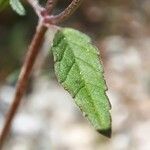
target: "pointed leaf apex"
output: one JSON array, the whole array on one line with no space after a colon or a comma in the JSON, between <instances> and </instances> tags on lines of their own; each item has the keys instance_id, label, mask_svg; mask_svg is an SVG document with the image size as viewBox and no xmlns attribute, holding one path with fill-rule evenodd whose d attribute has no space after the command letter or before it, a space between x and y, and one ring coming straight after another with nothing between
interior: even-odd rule
<instances>
[{"instance_id":1,"label":"pointed leaf apex","mask_svg":"<svg viewBox=\"0 0 150 150\"><path fill-rule=\"evenodd\" d=\"M110 127L109 129L97 130L99 133L109 138L111 138L112 131Z\"/></svg>"}]
</instances>

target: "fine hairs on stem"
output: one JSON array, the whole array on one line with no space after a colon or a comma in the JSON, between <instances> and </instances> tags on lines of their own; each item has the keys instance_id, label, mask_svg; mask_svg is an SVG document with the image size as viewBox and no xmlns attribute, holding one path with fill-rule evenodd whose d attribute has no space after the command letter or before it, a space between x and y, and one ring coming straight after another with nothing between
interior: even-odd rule
<instances>
[{"instance_id":1,"label":"fine hairs on stem","mask_svg":"<svg viewBox=\"0 0 150 150\"><path fill-rule=\"evenodd\" d=\"M78 7L80 4L82 0L72 0L71 4L61 13L55 16L54 16L51 14L57 1L58 0L47 0L45 7L40 6L40 5L37 0L26 0L33 8L35 12L38 16L39 17L39 21L37 27L36 26L36 31L30 44L28 48L25 60L22 66L18 81L17 80L16 91L14 97L13 102L10 107L10 108L6 117L6 122L5 120L4 126L0 134L0 150L2 150L2 148L7 139L8 135L10 131L11 125L14 118L21 103L22 98L25 92L27 87L27 83L29 78L35 61L37 57L44 39L45 34L48 28L47 27L51 25L55 25L69 18Z\"/></svg>"}]
</instances>

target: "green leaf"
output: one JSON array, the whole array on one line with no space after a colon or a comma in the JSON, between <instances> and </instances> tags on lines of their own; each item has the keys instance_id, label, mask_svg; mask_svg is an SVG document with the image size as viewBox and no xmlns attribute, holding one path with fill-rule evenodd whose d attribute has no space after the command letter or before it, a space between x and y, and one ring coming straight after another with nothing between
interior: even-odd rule
<instances>
[{"instance_id":1,"label":"green leaf","mask_svg":"<svg viewBox=\"0 0 150 150\"><path fill-rule=\"evenodd\" d=\"M102 65L99 60L99 54L97 48L91 44L91 39L86 35L76 30L68 28L63 28L58 31L55 35L53 43L52 50L54 56L55 66L55 72L58 80L67 91L71 94L75 101L77 105L92 124L98 132L108 137L112 136L111 135L111 117L109 111L111 108L108 98L106 94L107 87L103 75L103 69Z\"/></svg>"},{"instance_id":2,"label":"green leaf","mask_svg":"<svg viewBox=\"0 0 150 150\"><path fill-rule=\"evenodd\" d=\"M18 14L23 16L24 14L25 16L25 10L23 6L20 1L21 0L11 0L9 1L11 6L13 10L17 12Z\"/></svg>"}]
</instances>

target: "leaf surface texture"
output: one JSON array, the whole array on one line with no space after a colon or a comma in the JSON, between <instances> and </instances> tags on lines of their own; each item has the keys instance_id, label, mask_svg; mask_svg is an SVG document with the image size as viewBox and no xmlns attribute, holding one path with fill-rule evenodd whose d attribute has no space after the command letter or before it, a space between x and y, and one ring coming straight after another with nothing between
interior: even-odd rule
<instances>
[{"instance_id":1,"label":"leaf surface texture","mask_svg":"<svg viewBox=\"0 0 150 150\"><path fill-rule=\"evenodd\" d=\"M111 108L110 103L106 94L107 87L104 78L103 73L103 69L102 65L100 61L98 49L92 45L91 40L88 36L76 30L69 28L63 28L57 32L54 38L52 49L53 54L55 63L55 72L58 80L67 91L71 94L75 101L77 105L83 113L97 130L102 134L106 136L110 137L111 133L111 117L109 112Z\"/></svg>"}]
</instances>

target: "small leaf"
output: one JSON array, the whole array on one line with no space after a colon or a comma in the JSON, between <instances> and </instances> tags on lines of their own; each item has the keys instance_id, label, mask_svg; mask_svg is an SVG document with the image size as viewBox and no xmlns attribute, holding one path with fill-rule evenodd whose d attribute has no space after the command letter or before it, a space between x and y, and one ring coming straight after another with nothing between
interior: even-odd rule
<instances>
[{"instance_id":1,"label":"small leaf","mask_svg":"<svg viewBox=\"0 0 150 150\"><path fill-rule=\"evenodd\" d=\"M108 98L105 92L107 91L106 83L103 76L103 69L102 65L99 60L99 54L97 48L91 44L91 39L86 35L76 30L68 28L64 28L59 30L56 34L53 42L52 51L54 56L55 66L55 72L58 80L67 91L71 94L75 101L75 102L84 114L92 124L98 132L108 137L112 136L111 135L111 117L109 111L111 108Z\"/></svg>"},{"instance_id":2,"label":"small leaf","mask_svg":"<svg viewBox=\"0 0 150 150\"><path fill-rule=\"evenodd\" d=\"M25 16L25 10L23 6L20 1L21 0L11 0L9 1L11 6L13 10L17 12L18 14L23 16L24 14Z\"/></svg>"}]
</instances>

